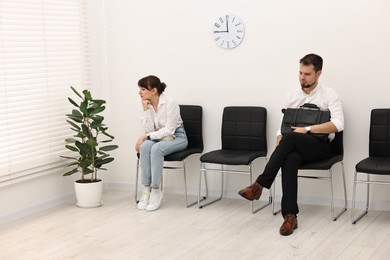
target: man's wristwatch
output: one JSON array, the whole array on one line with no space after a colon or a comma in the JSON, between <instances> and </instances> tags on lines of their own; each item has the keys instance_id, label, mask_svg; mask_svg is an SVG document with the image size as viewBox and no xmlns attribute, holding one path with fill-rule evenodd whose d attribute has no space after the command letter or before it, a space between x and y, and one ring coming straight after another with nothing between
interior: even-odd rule
<instances>
[{"instance_id":1,"label":"man's wristwatch","mask_svg":"<svg viewBox=\"0 0 390 260\"><path fill-rule=\"evenodd\" d=\"M311 129L311 128L312 127L309 126L305 127L306 132L309 133L310 133Z\"/></svg>"}]
</instances>

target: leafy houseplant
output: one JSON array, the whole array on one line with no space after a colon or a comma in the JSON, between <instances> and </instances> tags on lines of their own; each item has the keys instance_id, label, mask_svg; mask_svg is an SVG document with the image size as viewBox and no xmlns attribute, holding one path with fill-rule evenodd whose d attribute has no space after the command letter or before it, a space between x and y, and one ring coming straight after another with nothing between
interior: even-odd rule
<instances>
[{"instance_id":1,"label":"leafy houseplant","mask_svg":"<svg viewBox=\"0 0 390 260\"><path fill-rule=\"evenodd\" d=\"M74 153L74 156L62 156L60 157L73 161L66 166L73 168L65 173L64 176L72 175L78 172L81 173L81 178L74 183L92 183L101 182L97 175L99 170L107 170L101 166L112 162L114 159L107 152L117 149L118 145L106 145L114 139L114 137L106 132L108 128L103 123L104 117L99 114L105 110L105 100L93 99L89 90L84 90L82 95L72 87L71 88L76 95L81 98L81 102L78 104L73 99L68 97L69 102L75 106L71 114L66 114L67 120L75 134L71 138L67 138L65 147ZM90 178L86 177L90 174ZM76 190L76 197L77 195L77 188Z\"/></svg>"}]
</instances>

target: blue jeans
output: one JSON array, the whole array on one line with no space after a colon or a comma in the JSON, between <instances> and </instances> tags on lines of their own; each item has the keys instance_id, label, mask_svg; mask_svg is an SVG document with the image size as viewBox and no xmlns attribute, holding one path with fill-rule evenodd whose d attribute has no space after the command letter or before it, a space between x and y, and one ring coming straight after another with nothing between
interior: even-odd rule
<instances>
[{"instance_id":1,"label":"blue jeans","mask_svg":"<svg viewBox=\"0 0 390 260\"><path fill-rule=\"evenodd\" d=\"M146 185L150 185L152 187L159 187L161 182L161 178L163 170L164 156L168 155L172 153L184 150L187 147L188 143L187 137L183 126L176 128L175 134L176 138L170 141L146 140L141 144L140 149L140 163L142 179L142 184Z\"/></svg>"}]
</instances>

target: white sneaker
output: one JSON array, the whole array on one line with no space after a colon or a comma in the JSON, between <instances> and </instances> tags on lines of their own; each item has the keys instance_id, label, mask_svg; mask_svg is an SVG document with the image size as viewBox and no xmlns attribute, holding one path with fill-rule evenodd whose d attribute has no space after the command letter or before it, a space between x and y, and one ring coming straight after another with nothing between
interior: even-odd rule
<instances>
[{"instance_id":1,"label":"white sneaker","mask_svg":"<svg viewBox=\"0 0 390 260\"><path fill-rule=\"evenodd\" d=\"M153 211L158 209L160 205L163 196L163 192L161 190L157 189L152 189L152 191L150 195L149 202L148 206L146 207L146 211Z\"/></svg>"},{"instance_id":2,"label":"white sneaker","mask_svg":"<svg viewBox=\"0 0 390 260\"><path fill-rule=\"evenodd\" d=\"M149 189L145 189L143 192L141 197L138 203L137 208L140 210L145 210L147 207L149 203L151 193Z\"/></svg>"}]
</instances>

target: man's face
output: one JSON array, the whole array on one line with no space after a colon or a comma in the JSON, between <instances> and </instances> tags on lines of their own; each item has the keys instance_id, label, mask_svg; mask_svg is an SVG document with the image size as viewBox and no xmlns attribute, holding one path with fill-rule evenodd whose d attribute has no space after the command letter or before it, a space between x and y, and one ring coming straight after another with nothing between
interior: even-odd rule
<instances>
[{"instance_id":1,"label":"man's face","mask_svg":"<svg viewBox=\"0 0 390 260\"><path fill-rule=\"evenodd\" d=\"M299 77L300 83L302 88L304 89L312 87L317 85L318 79L319 78L321 74L321 70L316 72L315 73L314 67L311 63L311 65L306 65L300 64Z\"/></svg>"}]
</instances>

